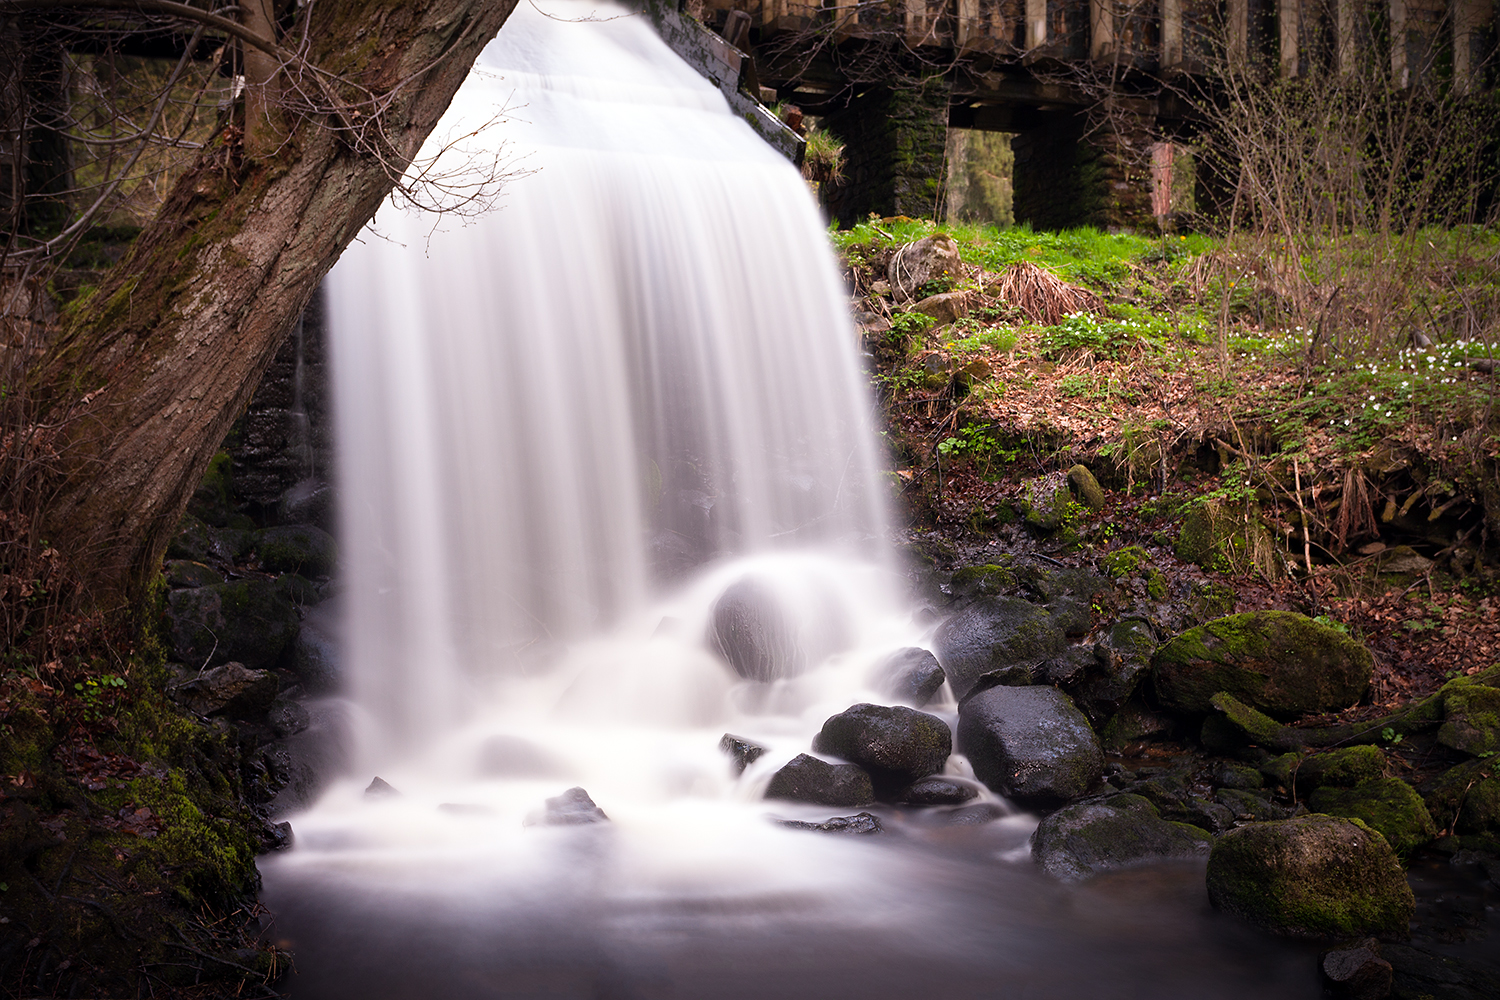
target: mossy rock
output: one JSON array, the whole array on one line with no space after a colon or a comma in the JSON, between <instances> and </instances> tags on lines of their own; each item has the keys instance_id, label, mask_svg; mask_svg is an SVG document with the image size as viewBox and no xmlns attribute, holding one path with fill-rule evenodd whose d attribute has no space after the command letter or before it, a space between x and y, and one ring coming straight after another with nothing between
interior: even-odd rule
<instances>
[{"instance_id":1,"label":"mossy rock","mask_svg":"<svg viewBox=\"0 0 1500 1000\"><path fill-rule=\"evenodd\" d=\"M201 562L209 558L212 546L212 541L207 524L191 514L185 514L179 523L176 532L169 541L166 553L167 559Z\"/></svg>"},{"instance_id":2,"label":"mossy rock","mask_svg":"<svg viewBox=\"0 0 1500 1000\"><path fill-rule=\"evenodd\" d=\"M1157 694L1164 705L1179 711L1204 714L1212 709L1212 697L1225 691L1248 706L1275 716L1290 717L1345 708L1357 702L1368 689L1374 664L1369 651L1340 631L1293 612L1257 611L1219 619L1186 631L1160 648L1152 660Z\"/></svg>"},{"instance_id":3,"label":"mossy rock","mask_svg":"<svg viewBox=\"0 0 1500 1000\"><path fill-rule=\"evenodd\" d=\"M982 599L945 621L934 636L933 647L955 696L961 699L970 694L990 672L1039 663L1062 652L1067 640L1049 612L1018 598L996 597Z\"/></svg>"},{"instance_id":4,"label":"mossy rock","mask_svg":"<svg viewBox=\"0 0 1500 1000\"><path fill-rule=\"evenodd\" d=\"M1086 466L1079 464L1068 469L1067 476L1080 502L1091 510L1098 511L1104 507L1106 500L1104 492L1096 478Z\"/></svg>"},{"instance_id":5,"label":"mossy rock","mask_svg":"<svg viewBox=\"0 0 1500 1000\"><path fill-rule=\"evenodd\" d=\"M1249 824L1222 834L1214 844L1208 863L1207 884L1210 901L1216 908L1236 914L1274 933L1302 939L1339 939L1371 934L1405 935L1415 909L1415 899L1396 854L1382 835L1358 820L1311 814L1282 821Z\"/></svg>"},{"instance_id":6,"label":"mossy rock","mask_svg":"<svg viewBox=\"0 0 1500 1000\"><path fill-rule=\"evenodd\" d=\"M176 588L205 586L224 582L224 575L217 570L201 562L179 559L166 560L164 568L166 580L169 587Z\"/></svg>"},{"instance_id":7,"label":"mossy rock","mask_svg":"<svg viewBox=\"0 0 1500 1000\"><path fill-rule=\"evenodd\" d=\"M1478 681L1477 678L1458 678L1444 685L1442 696L1444 721L1437 734L1438 741L1449 747L1477 756L1500 752L1500 688ZM1487 679L1491 672L1481 675Z\"/></svg>"},{"instance_id":8,"label":"mossy rock","mask_svg":"<svg viewBox=\"0 0 1500 1000\"><path fill-rule=\"evenodd\" d=\"M949 582L949 591L955 599L963 600L999 596L1010 593L1020 586L1020 578L1013 567L1002 563L963 567L954 573Z\"/></svg>"},{"instance_id":9,"label":"mossy rock","mask_svg":"<svg viewBox=\"0 0 1500 1000\"><path fill-rule=\"evenodd\" d=\"M1439 827L1453 829L1456 833L1468 835L1500 835L1500 756L1466 762L1450 769L1423 790L1423 797L1430 814Z\"/></svg>"},{"instance_id":10,"label":"mossy rock","mask_svg":"<svg viewBox=\"0 0 1500 1000\"><path fill-rule=\"evenodd\" d=\"M1138 696L1126 702L1109 719L1100 733L1101 742L1106 751L1117 752L1141 743L1172 738L1176 732L1176 726L1172 718L1149 709Z\"/></svg>"},{"instance_id":11,"label":"mossy rock","mask_svg":"<svg viewBox=\"0 0 1500 1000\"><path fill-rule=\"evenodd\" d=\"M1067 476L1061 473L1052 473L1026 482L1017 505L1027 523L1044 531L1054 531L1063 526L1069 518L1069 508L1073 501Z\"/></svg>"},{"instance_id":12,"label":"mossy rock","mask_svg":"<svg viewBox=\"0 0 1500 1000\"><path fill-rule=\"evenodd\" d=\"M1397 853L1404 856L1432 841L1438 832L1433 820L1422 799L1411 786L1398 779L1381 777L1364 781L1351 788L1322 787L1313 792L1308 803L1315 812L1361 820L1382 834Z\"/></svg>"},{"instance_id":13,"label":"mossy rock","mask_svg":"<svg viewBox=\"0 0 1500 1000\"><path fill-rule=\"evenodd\" d=\"M263 568L274 572L299 574L309 577L328 576L334 571L337 559L337 544L331 535L319 528L308 525L289 525L269 528L260 533L254 544Z\"/></svg>"},{"instance_id":14,"label":"mossy rock","mask_svg":"<svg viewBox=\"0 0 1500 1000\"><path fill-rule=\"evenodd\" d=\"M273 667L293 640L301 623L296 605L306 602L310 585L300 578L289 576L274 580L242 580L175 591L168 596L169 633L175 658L197 669L235 660L253 669Z\"/></svg>"},{"instance_id":15,"label":"mossy rock","mask_svg":"<svg viewBox=\"0 0 1500 1000\"><path fill-rule=\"evenodd\" d=\"M1252 507L1247 514L1240 506L1211 501L1203 501L1188 505L1173 549L1179 558L1208 569L1224 572L1241 572L1256 571L1271 579L1281 576L1282 567L1273 540L1263 524L1258 509Z\"/></svg>"},{"instance_id":16,"label":"mossy rock","mask_svg":"<svg viewBox=\"0 0 1500 1000\"><path fill-rule=\"evenodd\" d=\"M1353 787L1362 783L1386 777L1387 763L1384 752L1371 744L1316 752L1311 754L1289 753L1268 760L1260 765L1260 772L1278 784L1288 788L1295 787L1298 792L1304 795L1319 787Z\"/></svg>"},{"instance_id":17,"label":"mossy rock","mask_svg":"<svg viewBox=\"0 0 1500 1000\"><path fill-rule=\"evenodd\" d=\"M1137 545L1123 547L1100 558L1100 566L1106 574L1116 579L1128 577L1149 562L1150 557L1145 549Z\"/></svg>"},{"instance_id":18,"label":"mossy rock","mask_svg":"<svg viewBox=\"0 0 1500 1000\"><path fill-rule=\"evenodd\" d=\"M1163 819L1149 800L1132 794L1120 794L1067 806L1044 819L1031 838L1033 859L1049 874L1063 881L1079 881L1107 871L1167 860L1186 860L1207 856L1213 837L1195 826Z\"/></svg>"}]
</instances>

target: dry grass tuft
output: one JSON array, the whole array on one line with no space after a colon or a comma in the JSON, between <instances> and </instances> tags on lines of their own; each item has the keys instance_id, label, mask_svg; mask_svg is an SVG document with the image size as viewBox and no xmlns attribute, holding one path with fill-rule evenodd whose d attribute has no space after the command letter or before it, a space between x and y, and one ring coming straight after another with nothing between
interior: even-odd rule
<instances>
[{"instance_id":1,"label":"dry grass tuft","mask_svg":"<svg viewBox=\"0 0 1500 1000\"><path fill-rule=\"evenodd\" d=\"M1098 296L1081 287L1068 283L1044 268L1027 261L1020 261L1010 265L992 286L990 290L1006 303L1019 309L1034 323L1051 326L1059 324L1065 316L1076 313L1097 311L1102 306Z\"/></svg>"}]
</instances>

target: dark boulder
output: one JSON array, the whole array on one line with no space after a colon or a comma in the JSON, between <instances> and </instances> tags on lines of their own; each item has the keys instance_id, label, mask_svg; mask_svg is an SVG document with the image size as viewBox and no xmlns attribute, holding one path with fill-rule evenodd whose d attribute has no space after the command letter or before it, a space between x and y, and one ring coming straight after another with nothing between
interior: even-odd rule
<instances>
[{"instance_id":1,"label":"dark boulder","mask_svg":"<svg viewBox=\"0 0 1500 1000\"><path fill-rule=\"evenodd\" d=\"M376 775L364 791L364 795L368 798L391 798L398 797L402 794L393 786L380 777Z\"/></svg>"},{"instance_id":2,"label":"dark boulder","mask_svg":"<svg viewBox=\"0 0 1500 1000\"><path fill-rule=\"evenodd\" d=\"M868 812L862 812L853 816L843 817L835 817L821 823L792 820L782 820L778 823L786 828L847 835L872 835L882 833L883 827L878 817Z\"/></svg>"},{"instance_id":3,"label":"dark boulder","mask_svg":"<svg viewBox=\"0 0 1500 1000\"><path fill-rule=\"evenodd\" d=\"M806 669L807 659L794 625L770 588L753 577L746 577L728 587L713 606L708 638L709 645L723 657L741 677L754 681L767 682L796 676Z\"/></svg>"},{"instance_id":4,"label":"dark boulder","mask_svg":"<svg viewBox=\"0 0 1500 1000\"><path fill-rule=\"evenodd\" d=\"M164 567L167 584L171 588L194 588L225 582L223 573L204 563L185 559L171 559L166 561Z\"/></svg>"},{"instance_id":5,"label":"dark boulder","mask_svg":"<svg viewBox=\"0 0 1500 1000\"><path fill-rule=\"evenodd\" d=\"M945 675L936 657L931 651L918 647L907 647L897 651L883 661L876 669L876 687L887 697L921 707L930 701L944 682Z\"/></svg>"},{"instance_id":6,"label":"dark boulder","mask_svg":"<svg viewBox=\"0 0 1500 1000\"><path fill-rule=\"evenodd\" d=\"M253 670L238 662L230 662L201 672L173 688L173 697L200 716L221 715L233 718L249 718L264 714L271 706L279 690L279 681L274 673L264 670Z\"/></svg>"},{"instance_id":7,"label":"dark boulder","mask_svg":"<svg viewBox=\"0 0 1500 1000\"><path fill-rule=\"evenodd\" d=\"M992 687L973 696L959 710L958 749L968 756L975 773L992 790L1021 802L1043 804L1066 802L1084 794L1102 777L1104 761L1101 747L1087 720L1066 695L1051 687Z\"/></svg>"},{"instance_id":8,"label":"dark boulder","mask_svg":"<svg viewBox=\"0 0 1500 1000\"><path fill-rule=\"evenodd\" d=\"M813 751L838 757L858 765L870 774L877 786L904 787L914 779L941 771L952 750L952 735L947 724L938 718L906 707L858 704L826 720L813 742Z\"/></svg>"},{"instance_id":9,"label":"dark boulder","mask_svg":"<svg viewBox=\"0 0 1500 1000\"><path fill-rule=\"evenodd\" d=\"M307 729L311 723L310 713L300 702L293 700L277 700L267 712L267 723L279 738L286 738L297 734Z\"/></svg>"},{"instance_id":10,"label":"dark boulder","mask_svg":"<svg viewBox=\"0 0 1500 1000\"><path fill-rule=\"evenodd\" d=\"M875 801L874 788L869 774L854 764L834 765L806 754L800 754L776 772L772 777L765 793L766 799L780 799L835 806L859 806Z\"/></svg>"},{"instance_id":11,"label":"dark boulder","mask_svg":"<svg viewBox=\"0 0 1500 1000\"><path fill-rule=\"evenodd\" d=\"M191 514L185 514L180 521L176 532L168 542L166 557L172 560L187 560L201 563L209 558L211 543L208 525Z\"/></svg>"},{"instance_id":12,"label":"dark boulder","mask_svg":"<svg viewBox=\"0 0 1500 1000\"><path fill-rule=\"evenodd\" d=\"M168 596L168 612L173 650L178 659L193 667L239 661L254 669L274 666L298 632L300 620L287 578L275 580L243 580L175 591Z\"/></svg>"},{"instance_id":13,"label":"dark boulder","mask_svg":"<svg viewBox=\"0 0 1500 1000\"><path fill-rule=\"evenodd\" d=\"M978 796L979 790L968 782L939 775L930 775L919 779L900 791L893 799L897 804L921 806L955 805L970 801Z\"/></svg>"},{"instance_id":14,"label":"dark boulder","mask_svg":"<svg viewBox=\"0 0 1500 1000\"><path fill-rule=\"evenodd\" d=\"M1028 668L1061 653L1066 643L1063 633L1047 611L1018 598L996 597L979 600L943 623L934 637L935 651L955 696L961 700L982 684L986 674L1020 666Z\"/></svg>"},{"instance_id":15,"label":"dark boulder","mask_svg":"<svg viewBox=\"0 0 1500 1000\"><path fill-rule=\"evenodd\" d=\"M1401 864L1385 838L1362 823L1317 813L1277 822L1253 823L1224 833L1216 840L1210 855L1207 876L1208 896L1215 907L1233 913L1275 933L1300 938L1345 938L1362 934L1405 934L1416 905Z\"/></svg>"},{"instance_id":16,"label":"dark boulder","mask_svg":"<svg viewBox=\"0 0 1500 1000\"><path fill-rule=\"evenodd\" d=\"M1045 818L1032 836L1032 853L1038 864L1053 877L1066 881L1079 881L1107 871L1163 860L1197 859L1207 856L1213 837L1195 826L1162 819L1153 803L1136 795L1122 794L1068 805Z\"/></svg>"},{"instance_id":17,"label":"dark boulder","mask_svg":"<svg viewBox=\"0 0 1500 1000\"><path fill-rule=\"evenodd\" d=\"M1284 718L1342 709L1356 703L1368 688L1374 667L1370 652L1341 631L1302 615L1281 611L1259 611L1225 617L1186 631L1158 649L1152 661L1157 695L1164 705L1182 712L1207 713L1213 709L1212 698L1223 691L1254 709Z\"/></svg>"},{"instance_id":18,"label":"dark boulder","mask_svg":"<svg viewBox=\"0 0 1500 1000\"><path fill-rule=\"evenodd\" d=\"M332 536L320 528L309 525L286 525L268 528L260 532L254 543L262 568L274 572L297 573L307 577L329 576L334 570L337 559L337 544Z\"/></svg>"},{"instance_id":19,"label":"dark boulder","mask_svg":"<svg viewBox=\"0 0 1500 1000\"><path fill-rule=\"evenodd\" d=\"M750 740L727 733L722 736L718 745L720 750L730 756L734 764L736 775L743 774L746 768L766 752L767 748Z\"/></svg>"},{"instance_id":20,"label":"dark boulder","mask_svg":"<svg viewBox=\"0 0 1500 1000\"><path fill-rule=\"evenodd\" d=\"M1449 769L1423 789L1423 795L1431 816L1441 825L1450 826L1455 833L1467 835L1500 835L1500 767L1496 766L1494 758L1469 761Z\"/></svg>"},{"instance_id":21,"label":"dark boulder","mask_svg":"<svg viewBox=\"0 0 1500 1000\"><path fill-rule=\"evenodd\" d=\"M573 787L557 796L546 799L542 811L527 818L525 826L573 826L588 825L608 822L609 818L582 787Z\"/></svg>"}]
</instances>

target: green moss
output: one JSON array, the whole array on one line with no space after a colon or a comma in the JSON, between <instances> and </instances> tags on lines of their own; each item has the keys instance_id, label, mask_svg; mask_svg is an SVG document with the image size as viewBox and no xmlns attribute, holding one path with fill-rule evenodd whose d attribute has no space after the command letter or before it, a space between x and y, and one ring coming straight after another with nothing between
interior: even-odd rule
<instances>
[{"instance_id":1,"label":"green moss","mask_svg":"<svg viewBox=\"0 0 1500 1000\"><path fill-rule=\"evenodd\" d=\"M1290 745L1296 745L1294 735L1288 735L1284 727L1269 717L1251 707L1244 704L1226 692L1219 692L1210 699L1211 706L1223 713L1225 718L1246 735L1254 743L1273 749L1285 749Z\"/></svg>"},{"instance_id":2,"label":"green moss","mask_svg":"<svg viewBox=\"0 0 1500 1000\"><path fill-rule=\"evenodd\" d=\"M1405 933L1416 905L1397 856L1383 837L1361 821L1314 814L1277 822L1253 823L1225 833L1213 845L1206 877L1210 899L1216 907L1233 912L1271 931L1293 937L1317 939L1348 937L1364 934Z\"/></svg>"},{"instance_id":3,"label":"green moss","mask_svg":"<svg viewBox=\"0 0 1500 1000\"><path fill-rule=\"evenodd\" d=\"M1471 678L1458 678L1445 685L1441 692L1445 720L1438 732L1437 739L1445 745L1476 756L1500 752L1500 689L1476 682Z\"/></svg>"},{"instance_id":4,"label":"green moss","mask_svg":"<svg viewBox=\"0 0 1500 1000\"><path fill-rule=\"evenodd\" d=\"M1132 575L1150 558L1145 549L1139 546L1127 546L1101 557L1100 565L1104 572L1117 579Z\"/></svg>"},{"instance_id":5,"label":"green moss","mask_svg":"<svg viewBox=\"0 0 1500 1000\"><path fill-rule=\"evenodd\" d=\"M1467 762L1450 769L1424 790L1424 801L1438 827L1469 835L1500 835L1500 762L1500 756Z\"/></svg>"},{"instance_id":6,"label":"green moss","mask_svg":"<svg viewBox=\"0 0 1500 1000\"><path fill-rule=\"evenodd\" d=\"M1351 788L1324 787L1315 791L1309 799L1309 807L1316 812L1360 820L1383 835L1398 855L1404 856L1432 841L1438 831L1421 797L1407 783L1395 778L1378 777L1361 782Z\"/></svg>"},{"instance_id":7,"label":"green moss","mask_svg":"<svg viewBox=\"0 0 1500 1000\"><path fill-rule=\"evenodd\" d=\"M1148 567L1146 571L1147 593L1151 599L1160 601L1167 597L1167 586L1165 578L1161 571L1154 567Z\"/></svg>"},{"instance_id":8,"label":"green moss","mask_svg":"<svg viewBox=\"0 0 1500 1000\"><path fill-rule=\"evenodd\" d=\"M964 567L955 572L951 578L949 586L951 593L956 597L998 596L1013 590L1019 585L1020 581L1016 572L1007 565L988 564L986 565Z\"/></svg>"},{"instance_id":9,"label":"green moss","mask_svg":"<svg viewBox=\"0 0 1500 1000\"><path fill-rule=\"evenodd\" d=\"M1091 510L1100 511L1105 505L1105 495L1096 478L1087 467L1080 464L1072 467L1067 471L1068 478L1080 501Z\"/></svg>"},{"instance_id":10,"label":"green moss","mask_svg":"<svg viewBox=\"0 0 1500 1000\"><path fill-rule=\"evenodd\" d=\"M1358 700L1367 689L1374 665L1369 651L1341 633L1299 614L1281 611L1260 611L1221 618L1184 632L1159 649L1153 661L1158 695L1170 706L1188 712L1207 712L1214 695L1225 691L1248 706L1272 714L1296 715L1344 708Z\"/></svg>"}]
</instances>

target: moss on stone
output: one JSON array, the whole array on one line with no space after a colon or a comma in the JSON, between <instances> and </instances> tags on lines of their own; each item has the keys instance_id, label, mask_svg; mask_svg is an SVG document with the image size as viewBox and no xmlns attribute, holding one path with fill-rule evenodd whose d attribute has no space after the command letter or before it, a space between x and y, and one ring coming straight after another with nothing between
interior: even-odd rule
<instances>
[{"instance_id":1,"label":"moss on stone","mask_svg":"<svg viewBox=\"0 0 1500 1000\"><path fill-rule=\"evenodd\" d=\"M1425 803L1438 828L1469 835L1500 835L1500 755L1466 762L1450 769L1422 791Z\"/></svg>"},{"instance_id":2,"label":"moss on stone","mask_svg":"<svg viewBox=\"0 0 1500 1000\"><path fill-rule=\"evenodd\" d=\"M1449 747L1477 756L1500 752L1500 688L1474 682L1473 678L1458 678L1445 685L1441 692L1444 716L1444 721L1437 734L1438 741Z\"/></svg>"},{"instance_id":3,"label":"moss on stone","mask_svg":"<svg viewBox=\"0 0 1500 1000\"><path fill-rule=\"evenodd\" d=\"M1150 559L1149 554L1140 546L1128 546L1105 555L1100 560L1100 566L1106 574L1117 579L1126 577L1134 573Z\"/></svg>"},{"instance_id":4,"label":"moss on stone","mask_svg":"<svg viewBox=\"0 0 1500 1000\"><path fill-rule=\"evenodd\" d=\"M1151 599L1160 601L1166 598L1168 592L1165 577L1156 567L1147 567L1146 574L1147 594Z\"/></svg>"},{"instance_id":5,"label":"moss on stone","mask_svg":"<svg viewBox=\"0 0 1500 1000\"><path fill-rule=\"evenodd\" d=\"M1322 787L1314 791L1308 804L1315 812L1360 820L1381 833L1398 855L1404 856L1432 841L1438 832L1431 816L1420 796L1407 783L1395 778L1379 777L1360 782L1351 788Z\"/></svg>"},{"instance_id":6,"label":"moss on stone","mask_svg":"<svg viewBox=\"0 0 1500 1000\"><path fill-rule=\"evenodd\" d=\"M1207 886L1212 904L1278 934L1305 939L1345 938L1366 934L1404 934L1415 909L1414 897L1396 855L1384 837L1359 820L1313 814L1282 821L1250 824L1223 834L1213 846L1208 865Z\"/></svg>"},{"instance_id":7,"label":"moss on stone","mask_svg":"<svg viewBox=\"0 0 1500 1000\"><path fill-rule=\"evenodd\" d=\"M1012 590L1019 585L1019 579L1015 571L1007 565L988 564L984 565L964 567L956 571L950 579L949 588L953 596L965 598L984 596L997 596Z\"/></svg>"},{"instance_id":8,"label":"moss on stone","mask_svg":"<svg viewBox=\"0 0 1500 1000\"><path fill-rule=\"evenodd\" d=\"M1105 505L1105 495L1096 478L1086 466L1079 464L1068 469L1067 477L1080 501L1091 510L1100 511Z\"/></svg>"},{"instance_id":9,"label":"moss on stone","mask_svg":"<svg viewBox=\"0 0 1500 1000\"><path fill-rule=\"evenodd\" d=\"M1372 656L1364 647L1338 631L1299 614L1281 611L1259 611L1225 617L1186 631L1160 648L1153 659L1157 691L1164 704L1182 711L1208 712L1213 696L1224 691L1250 707L1272 714L1290 716L1344 708L1358 700L1368 687L1373 668Z\"/></svg>"}]
</instances>

